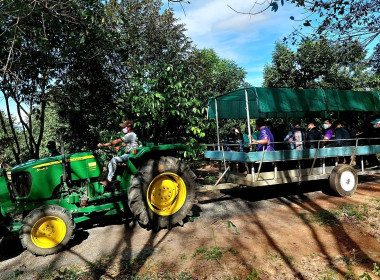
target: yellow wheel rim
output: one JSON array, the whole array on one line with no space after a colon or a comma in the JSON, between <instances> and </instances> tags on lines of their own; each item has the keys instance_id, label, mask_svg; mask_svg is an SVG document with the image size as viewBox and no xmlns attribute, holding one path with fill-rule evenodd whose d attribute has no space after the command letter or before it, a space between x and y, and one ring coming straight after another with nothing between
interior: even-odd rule
<instances>
[{"instance_id":1,"label":"yellow wheel rim","mask_svg":"<svg viewBox=\"0 0 380 280\"><path fill-rule=\"evenodd\" d=\"M152 211L159 215L164 216L168 216L173 214L177 212L183 205L186 199L186 186L184 182L181 177L173 173L167 172L158 175L153 179L148 188L147 193L147 200L148 204Z\"/></svg>"},{"instance_id":2,"label":"yellow wheel rim","mask_svg":"<svg viewBox=\"0 0 380 280\"><path fill-rule=\"evenodd\" d=\"M52 248L56 246L61 243L64 238L66 234L66 225L63 220L55 216L46 216L37 221L33 227L31 233L31 239L33 243L37 246L41 248Z\"/></svg>"}]
</instances>

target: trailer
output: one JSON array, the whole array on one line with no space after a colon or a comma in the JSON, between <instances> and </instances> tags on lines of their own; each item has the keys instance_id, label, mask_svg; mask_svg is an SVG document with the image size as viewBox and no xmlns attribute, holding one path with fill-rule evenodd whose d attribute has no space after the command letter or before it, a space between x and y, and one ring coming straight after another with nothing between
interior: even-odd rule
<instances>
[{"instance_id":1,"label":"trailer","mask_svg":"<svg viewBox=\"0 0 380 280\"><path fill-rule=\"evenodd\" d=\"M356 138L351 140L351 145L343 147L323 147L323 140L317 140L314 146L319 148L297 150L253 151L251 144L248 152L225 151L224 146L220 139L219 126L219 119L247 119L249 140L251 137L250 120L254 118L288 118L315 117L327 117L334 113L337 117L342 112L363 112L375 114L380 112L380 92L360 91L326 90L274 89L268 88L246 87L210 99L208 105L208 119L215 119L217 130L217 143L210 145L211 149L205 151L205 158L219 162L219 178L215 185L203 186L200 191L218 190L235 188L240 186L251 187L267 186L279 184L298 183L316 180L328 180L331 189L337 196L348 196L355 193L358 182L358 176L380 173L380 166L368 168L365 167L365 158L380 153L380 138ZM248 167L248 172L240 173L236 167L237 162ZM339 157L345 157L351 159L343 165L338 162ZM352 165L355 159L360 163L360 169L355 169Z\"/></svg>"}]
</instances>

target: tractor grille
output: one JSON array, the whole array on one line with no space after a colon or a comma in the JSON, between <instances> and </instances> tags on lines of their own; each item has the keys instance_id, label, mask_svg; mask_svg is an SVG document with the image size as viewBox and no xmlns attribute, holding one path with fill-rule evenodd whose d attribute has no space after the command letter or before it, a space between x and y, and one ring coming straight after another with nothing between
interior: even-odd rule
<instances>
[{"instance_id":1,"label":"tractor grille","mask_svg":"<svg viewBox=\"0 0 380 280\"><path fill-rule=\"evenodd\" d=\"M31 189L32 181L32 177L29 172L17 172L19 173L12 174L12 183L15 197L24 197L29 195Z\"/></svg>"}]
</instances>

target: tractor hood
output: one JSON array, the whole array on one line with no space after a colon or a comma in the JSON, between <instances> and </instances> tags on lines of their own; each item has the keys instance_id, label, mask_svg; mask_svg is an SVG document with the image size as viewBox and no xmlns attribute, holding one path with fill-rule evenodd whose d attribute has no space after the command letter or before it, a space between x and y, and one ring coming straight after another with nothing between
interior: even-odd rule
<instances>
[{"instance_id":1,"label":"tractor hood","mask_svg":"<svg viewBox=\"0 0 380 280\"><path fill-rule=\"evenodd\" d=\"M35 160L31 160L25 163L16 166L12 168L12 180L14 187L16 200L28 200L47 199L51 197L55 188L61 183L61 178L63 174L62 163L62 156L56 156ZM103 166L103 163L94 152L84 152L82 153L69 154L65 156L67 167L68 178L72 181L94 178L99 176Z\"/></svg>"}]
</instances>

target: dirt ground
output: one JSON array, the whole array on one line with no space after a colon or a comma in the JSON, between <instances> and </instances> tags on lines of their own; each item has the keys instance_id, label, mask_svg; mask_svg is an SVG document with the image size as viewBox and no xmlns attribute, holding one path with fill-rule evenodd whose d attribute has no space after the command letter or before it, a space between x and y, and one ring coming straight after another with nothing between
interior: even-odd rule
<instances>
[{"instance_id":1,"label":"dirt ground","mask_svg":"<svg viewBox=\"0 0 380 280\"><path fill-rule=\"evenodd\" d=\"M321 191L328 182L309 183L305 185L285 185L255 189L244 189L222 192L198 194L198 203L194 209L194 215L181 227L155 232L144 230L131 220L101 224L79 230L76 238L69 249L54 256L36 257L22 250L17 239L9 240L6 245L1 246L0 278L41 279L252 279L360 279L380 279L380 180L380 176L367 176L363 178L354 196L342 198L331 196ZM200 174L207 174L210 170L206 168L200 170Z\"/></svg>"}]
</instances>

